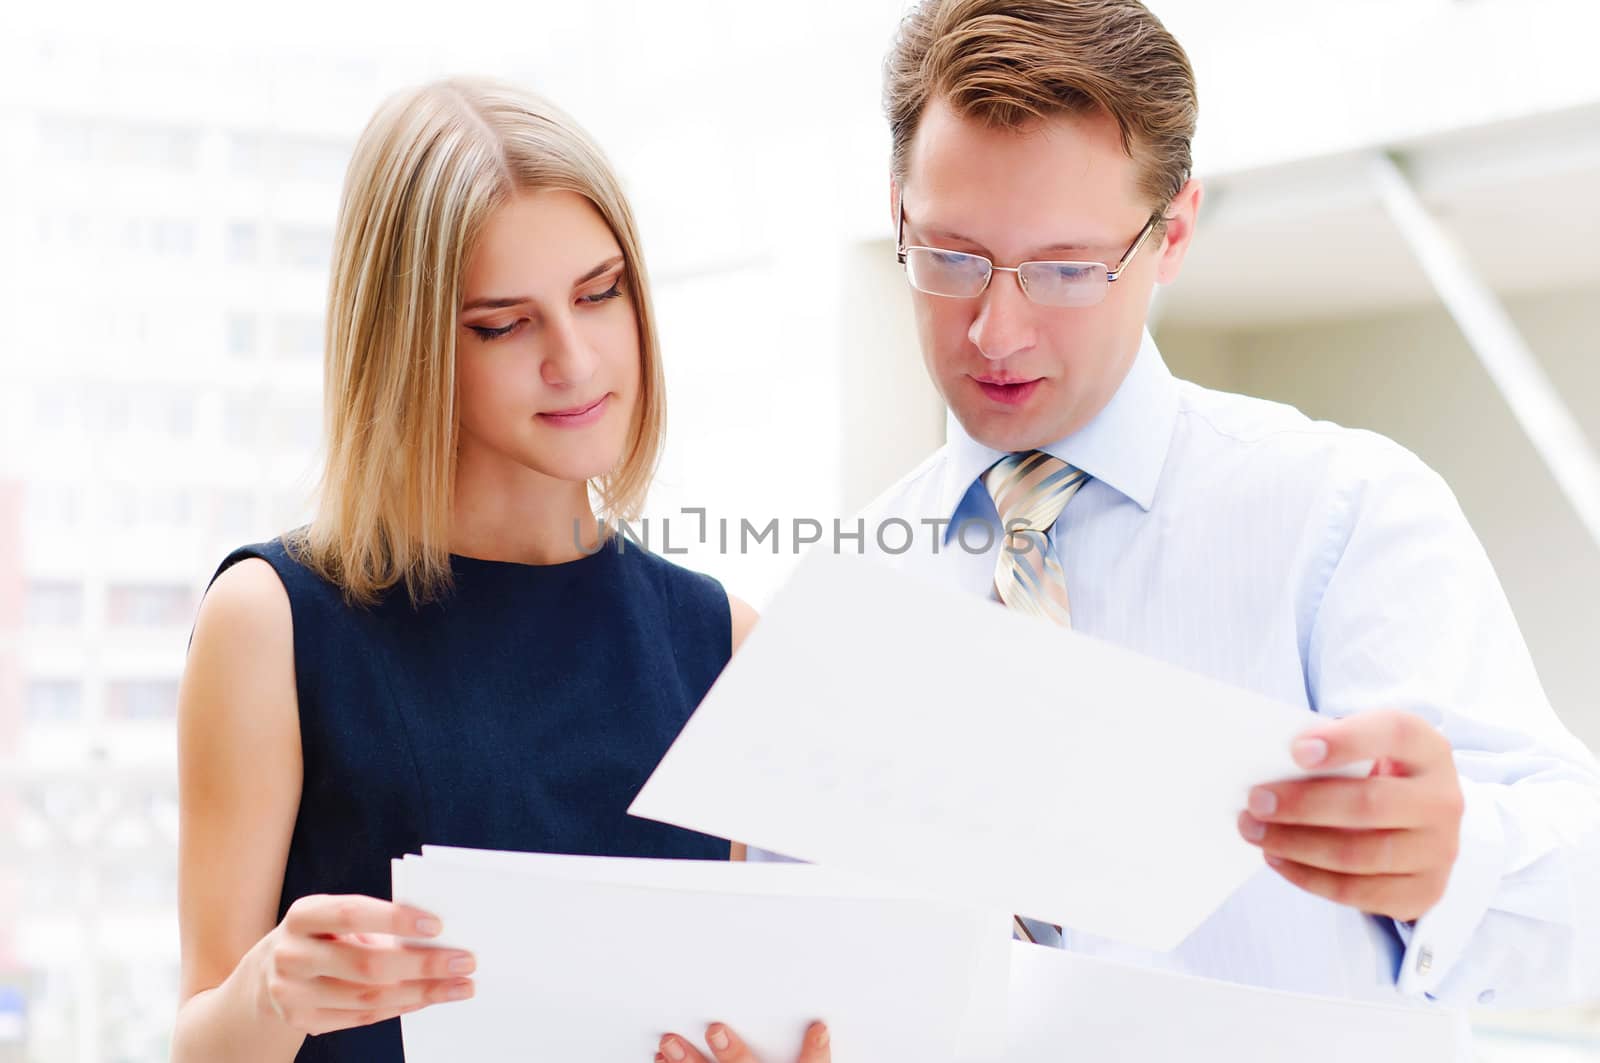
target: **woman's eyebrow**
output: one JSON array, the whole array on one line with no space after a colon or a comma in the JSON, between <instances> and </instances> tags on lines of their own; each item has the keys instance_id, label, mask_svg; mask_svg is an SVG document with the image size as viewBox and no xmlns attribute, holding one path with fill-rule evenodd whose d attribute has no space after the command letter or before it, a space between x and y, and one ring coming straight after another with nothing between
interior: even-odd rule
<instances>
[{"instance_id":1,"label":"woman's eyebrow","mask_svg":"<svg viewBox=\"0 0 1600 1063\"><path fill-rule=\"evenodd\" d=\"M574 286L579 286L604 274L623 262L624 258L623 254L618 254L597 265L575 281Z\"/></svg>"},{"instance_id":2,"label":"woman's eyebrow","mask_svg":"<svg viewBox=\"0 0 1600 1063\"><path fill-rule=\"evenodd\" d=\"M519 297L484 297L469 301L462 307L462 312L486 308L503 308L533 301L531 296ZM625 256L618 254L598 264L574 282L574 287L579 286L604 274L623 262Z\"/></svg>"}]
</instances>

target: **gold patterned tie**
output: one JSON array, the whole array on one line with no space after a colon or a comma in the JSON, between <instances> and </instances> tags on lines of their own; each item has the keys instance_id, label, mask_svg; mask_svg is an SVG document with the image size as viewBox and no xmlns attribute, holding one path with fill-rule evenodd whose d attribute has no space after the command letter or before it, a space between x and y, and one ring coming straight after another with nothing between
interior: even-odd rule
<instances>
[{"instance_id":1,"label":"gold patterned tie","mask_svg":"<svg viewBox=\"0 0 1600 1063\"><path fill-rule=\"evenodd\" d=\"M983 476L984 485L993 499L1007 535L995 571L995 594L1007 607L1033 615L1044 616L1063 626L1071 627L1070 608L1064 571L1051 549L1050 531L1066 504L1088 479L1087 474L1059 459L1038 450L1011 454L997 462Z\"/></svg>"},{"instance_id":2,"label":"gold patterned tie","mask_svg":"<svg viewBox=\"0 0 1600 1063\"><path fill-rule=\"evenodd\" d=\"M1050 531L1064 507L1088 479L1086 474L1061 460L1038 450L1008 455L985 472L983 481L996 506L1006 537L995 570L994 593L1008 608L1049 619L1065 627L1071 627L1070 607L1064 571L1051 549ZM1014 933L1029 942L1060 944L1060 927L1014 915Z\"/></svg>"}]
</instances>

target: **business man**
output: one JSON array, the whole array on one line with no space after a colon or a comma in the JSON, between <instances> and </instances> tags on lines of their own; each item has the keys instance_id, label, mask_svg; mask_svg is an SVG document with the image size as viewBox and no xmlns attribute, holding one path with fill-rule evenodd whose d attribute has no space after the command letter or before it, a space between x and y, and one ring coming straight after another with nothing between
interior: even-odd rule
<instances>
[{"instance_id":1,"label":"business man","mask_svg":"<svg viewBox=\"0 0 1600 1063\"><path fill-rule=\"evenodd\" d=\"M1237 827L1263 854L1264 868L1173 953L1153 953L1026 921L1023 932L1043 942L1131 962L1256 985L1377 1000L1424 996L1457 1005L1554 1005L1600 992L1600 767L1552 713L1496 576L1447 485L1415 456L1383 437L1310 420L1286 405L1210 391L1172 377L1145 326L1154 284L1177 280L1204 197L1190 170L1197 106L1193 73L1181 46L1137 0L926 0L905 19L887 62L885 98L892 134L890 201L927 371L955 417L949 441L864 511L867 527L905 520L921 537L889 563L1314 712L1292 753L1307 770L1375 760L1372 776L1260 785ZM1129 789L1163 786L1129 768ZM744 1063L740 1049L715 1053L720 1063ZM1116 816L1116 793L1092 814ZM1020 742L1018 756L1051 757Z\"/></svg>"}]
</instances>

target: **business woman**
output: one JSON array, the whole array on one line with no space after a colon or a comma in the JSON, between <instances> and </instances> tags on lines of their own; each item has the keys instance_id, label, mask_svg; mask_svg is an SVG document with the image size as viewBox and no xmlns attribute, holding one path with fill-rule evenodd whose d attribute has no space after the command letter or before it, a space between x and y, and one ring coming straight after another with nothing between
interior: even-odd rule
<instances>
[{"instance_id":1,"label":"business woman","mask_svg":"<svg viewBox=\"0 0 1600 1063\"><path fill-rule=\"evenodd\" d=\"M625 815L628 804L755 619L714 581L607 534L607 518L637 514L663 442L663 377L646 275L632 216L608 162L576 124L540 98L498 82L452 78L400 93L383 104L360 137L346 177L335 236L326 328L326 461L317 512L309 526L227 556L204 599L195 625L179 701L181 1001L173 1041L174 1061L381 1063L403 1059L398 1015L473 995L474 958L463 951L406 947L397 938L438 936L434 915L389 902L389 861L426 843L582 854L728 859L728 842ZM749 1059L721 1024L705 1031L714 1058ZM658 1059L701 1058L687 1038L664 1036ZM827 1061L826 1030L809 1030L799 1059Z\"/></svg>"}]
</instances>

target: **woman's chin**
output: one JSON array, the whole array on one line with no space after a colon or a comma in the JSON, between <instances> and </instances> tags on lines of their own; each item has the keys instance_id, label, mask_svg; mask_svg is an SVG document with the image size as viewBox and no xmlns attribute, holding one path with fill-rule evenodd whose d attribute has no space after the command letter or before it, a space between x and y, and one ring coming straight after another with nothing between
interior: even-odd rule
<instances>
[{"instance_id":1,"label":"woman's chin","mask_svg":"<svg viewBox=\"0 0 1600 1063\"><path fill-rule=\"evenodd\" d=\"M534 455L528 455L523 462L527 467L548 477L573 483L584 483L601 478L618 468L621 460L620 448L569 455L552 455L547 451Z\"/></svg>"}]
</instances>

